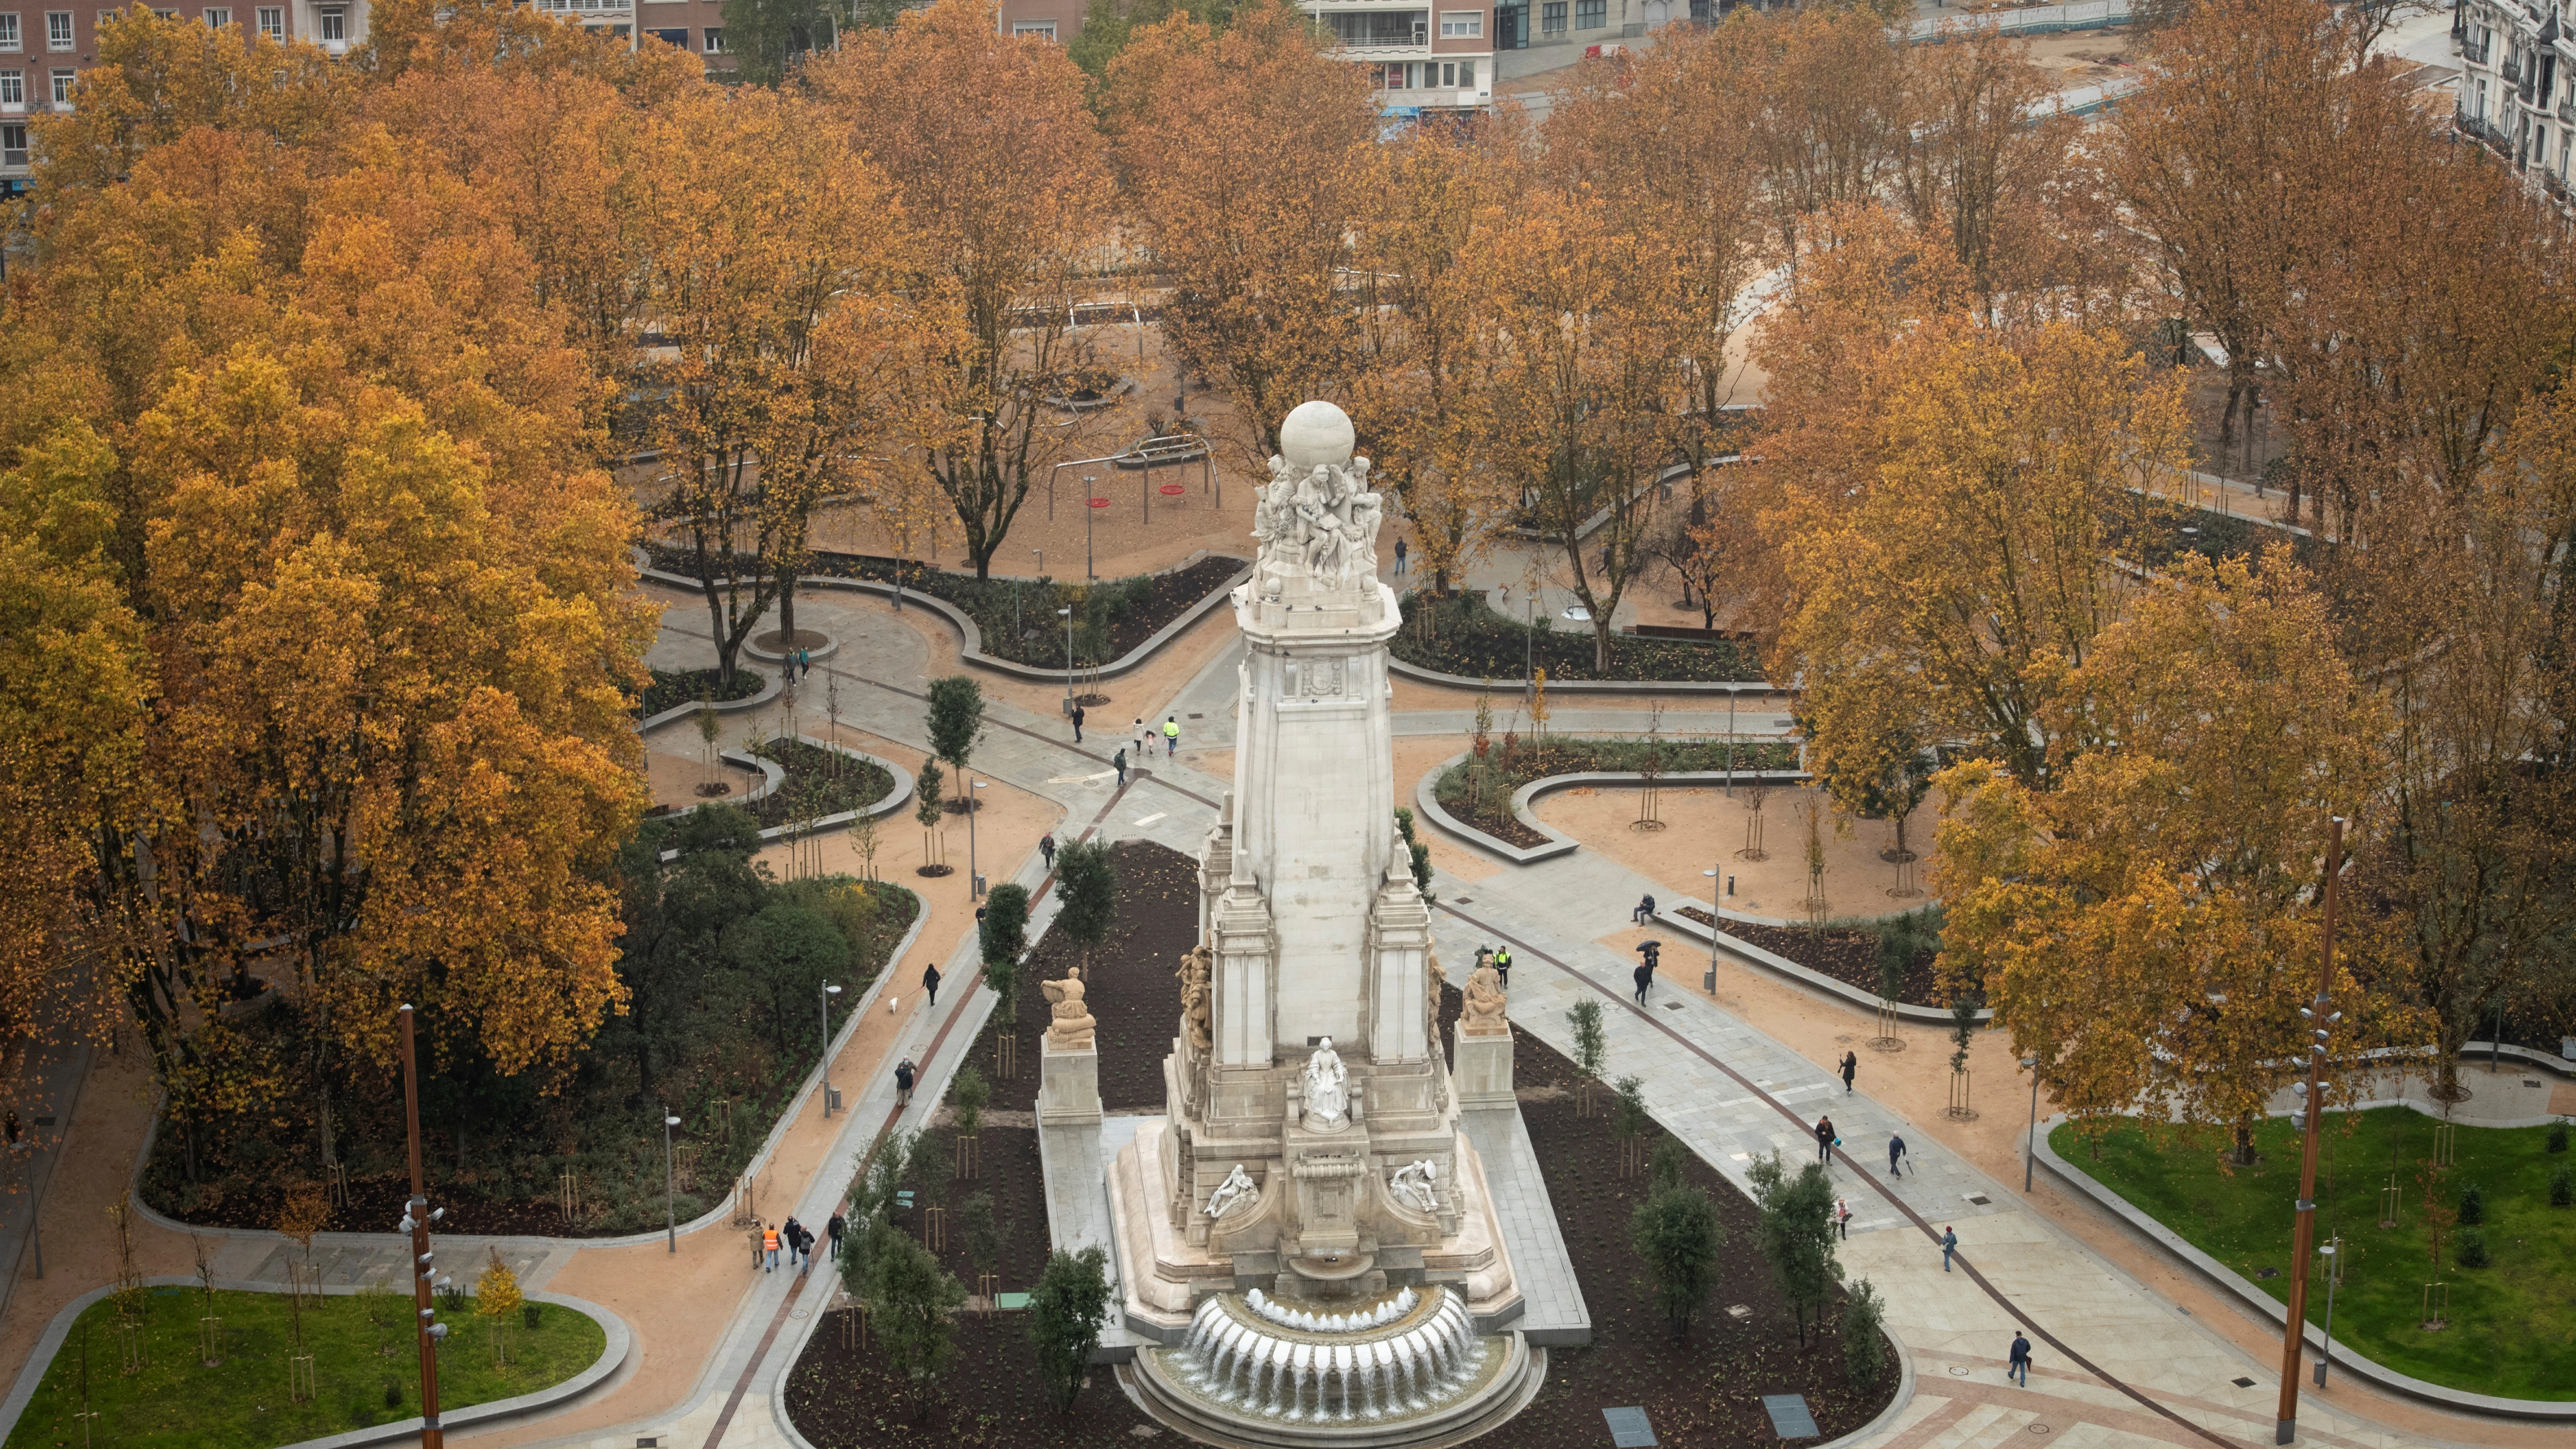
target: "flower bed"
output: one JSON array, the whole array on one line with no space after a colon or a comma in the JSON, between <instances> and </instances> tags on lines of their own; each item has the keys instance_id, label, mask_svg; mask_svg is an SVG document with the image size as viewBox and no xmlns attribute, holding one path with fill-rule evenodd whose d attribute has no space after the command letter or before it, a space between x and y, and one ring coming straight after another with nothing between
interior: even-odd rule
<instances>
[{"instance_id":1,"label":"flower bed","mask_svg":"<svg viewBox=\"0 0 2576 1449\"><path fill-rule=\"evenodd\" d=\"M1558 625L1542 615L1533 627L1489 607L1482 593L1462 592L1441 599L1419 589L1402 596L1405 624L1388 645L1396 658L1418 667L1473 679L1524 679L1530 668L1544 668L1551 681L1668 682L1760 682L1764 677L1756 649L1740 641L1697 642L1613 635L1608 671L1594 668L1594 637L1588 625Z\"/></svg>"},{"instance_id":2,"label":"flower bed","mask_svg":"<svg viewBox=\"0 0 2576 1449\"><path fill-rule=\"evenodd\" d=\"M1900 938L1900 949L1909 945L1897 1000L1904 1004L1947 1010L1947 1002L1939 1002L1935 976L1940 907L1863 925L1827 925L1823 930L1765 925L1737 920L1721 920L1705 909L1684 905L1677 913L1874 996L1880 993L1879 953L1892 935ZM1932 943L1921 944L1927 930Z\"/></svg>"},{"instance_id":3,"label":"flower bed","mask_svg":"<svg viewBox=\"0 0 2576 1449\"><path fill-rule=\"evenodd\" d=\"M1794 770L1797 766L1797 746L1788 742L1685 738L1671 739L1552 737L1530 743L1508 733L1479 758L1475 755L1443 772L1433 787L1434 799L1458 821L1515 847L1527 849L1547 844L1550 838L1521 822L1511 809L1511 798L1522 786L1546 776L1582 772L1638 772L1653 758L1659 774L1716 771Z\"/></svg>"},{"instance_id":4,"label":"flower bed","mask_svg":"<svg viewBox=\"0 0 2576 1449\"><path fill-rule=\"evenodd\" d=\"M754 745L749 752L781 766L786 774L779 788L742 806L765 830L871 806L894 788L893 777L876 763L827 751L799 740L780 738ZM671 814L672 806L655 806L648 814Z\"/></svg>"},{"instance_id":5,"label":"flower bed","mask_svg":"<svg viewBox=\"0 0 2576 1449\"><path fill-rule=\"evenodd\" d=\"M1072 650L1076 667L1098 666L1123 656L1231 581L1248 563L1239 557L1211 556L1180 570L1089 583L1005 578L978 579L973 575L880 556L817 551L808 567L811 574L892 583L899 581L904 589L934 597L959 609L977 624L983 653L994 658L1041 667L1065 665L1066 633L1056 610L1074 608ZM686 575L691 567L684 552L658 543L646 545L654 568Z\"/></svg>"},{"instance_id":6,"label":"flower bed","mask_svg":"<svg viewBox=\"0 0 2576 1449\"><path fill-rule=\"evenodd\" d=\"M651 669L651 683L642 694L637 713L643 719L702 699L722 703L749 698L766 686L766 676L753 668L738 666L730 686L720 684L718 670L711 668L674 671Z\"/></svg>"},{"instance_id":7,"label":"flower bed","mask_svg":"<svg viewBox=\"0 0 2576 1449\"><path fill-rule=\"evenodd\" d=\"M143 1368L120 1373L121 1339L113 1297L85 1309L6 1440L7 1449L54 1449L68 1443L183 1449L250 1449L317 1438L415 1416L422 1410L408 1283L398 1292L306 1298L301 1313L303 1352L311 1355L316 1395L301 1404L288 1401L288 1359L296 1355L285 1295L218 1290L211 1299L193 1287L159 1286L141 1291ZM452 1331L437 1353L441 1407L454 1410L534 1392L570 1379L597 1361L607 1345L600 1323L560 1304L535 1304L536 1326L511 1313L500 1330L508 1362L496 1365L491 1322L468 1312L445 1315ZM202 1319L210 1307L218 1322L217 1363L206 1365ZM85 1407L100 1416L85 1423L77 1416Z\"/></svg>"}]
</instances>

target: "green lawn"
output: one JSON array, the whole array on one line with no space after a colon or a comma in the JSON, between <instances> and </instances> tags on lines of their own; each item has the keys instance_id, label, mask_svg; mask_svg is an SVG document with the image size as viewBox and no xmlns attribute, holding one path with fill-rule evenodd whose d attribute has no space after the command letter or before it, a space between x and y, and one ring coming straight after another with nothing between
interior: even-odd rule
<instances>
[{"instance_id":1,"label":"green lawn","mask_svg":"<svg viewBox=\"0 0 2576 1449\"><path fill-rule=\"evenodd\" d=\"M304 1341L313 1358L318 1396L301 1404L289 1402L290 1329L283 1295L220 1291L213 1296L221 1333L220 1363L210 1368L202 1362L204 1295L192 1288L147 1289L148 1316L141 1334L147 1364L135 1374L120 1372L123 1353L113 1301L102 1301L83 1313L8 1439L5 1449L78 1449L82 1444L82 1359L87 1361L90 1445L162 1449L263 1449L416 1415L420 1410L417 1354L409 1327L411 1299L387 1295L375 1306L383 1328L372 1323L364 1296L330 1296L304 1311ZM439 1356L442 1411L511 1397L560 1382L594 1363L605 1349L605 1331L588 1316L549 1303L533 1331L512 1314L506 1338L508 1366L496 1368L488 1324L470 1312L440 1315L454 1327ZM399 1404L387 1405L387 1385L398 1388Z\"/></svg>"},{"instance_id":2,"label":"green lawn","mask_svg":"<svg viewBox=\"0 0 2576 1449\"><path fill-rule=\"evenodd\" d=\"M2513 1398L2576 1401L2576 1208L2551 1208L2546 1194L2550 1175L2576 1155L2545 1151L2546 1129L2456 1128L2456 1166L2444 1174L2440 1200L2455 1204L2459 1188L2472 1182L2483 1188L2490 1267L2462 1268L2447 1249L2439 1277L2450 1284L2449 1327L2429 1332L2420 1327L2424 1285L2435 1277L2428 1252L2421 1162L2433 1154L2437 1121L2407 1108L2384 1108L2357 1114L2331 1114L2320 1142L2318 1236L2341 1232L2347 1264L2334 1312L2334 1337L2388 1368L2448 1387ZM2054 1150L2186 1240L2285 1303L2300 1162L2299 1139L2285 1119L2273 1119L2255 1130L2259 1164L2222 1172L2219 1140L2188 1142L2173 1128L2124 1125L2104 1137L2098 1160L2070 1125L2052 1132ZM2404 1201L2396 1229L2379 1228L2379 1198L2394 1171ZM2322 1326L2327 1304L2321 1276L2309 1295L2308 1320Z\"/></svg>"}]
</instances>

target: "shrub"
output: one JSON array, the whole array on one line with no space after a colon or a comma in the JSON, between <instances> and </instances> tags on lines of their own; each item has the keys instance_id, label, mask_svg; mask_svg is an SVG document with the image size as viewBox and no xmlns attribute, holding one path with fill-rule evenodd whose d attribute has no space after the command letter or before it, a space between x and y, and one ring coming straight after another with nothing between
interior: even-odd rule
<instances>
[{"instance_id":1,"label":"shrub","mask_svg":"<svg viewBox=\"0 0 2576 1449\"><path fill-rule=\"evenodd\" d=\"M2562 1119L2550 1125L2545 1141L2546 1150L2551 1153L2563 1153L2568 1151L2570 1134L2568 1121Z\"/></svg>"},{"instance_id":2,"label":"shrub","mask_svg":"<svg viewBox=\"0 0 2576 1449\"><path fill-rule=\"evenodd\" d=\"M1573 1023L1576 1065L1588 1077L1597 1079L1604 1064L1606 1045L1600 1003L1585 999L1570 1009L1570 1016Z\"/></svg>"},{"instance_id":3,"label":"shrub","mask_svg":"<svg viewBox=\"0 0 2576 1449\"><path fill-rule=\"evenodd\" d=\"M2463 1268L2483 1268L2490 1264L2489 1251L2482 1231L2474 1228L2465 1228L2460 1231L2455 1240L2455 1260Z\"/></svg>"},{"instance_id":4,"label":"shrub","mask_svg":"<svg viewBox=\"0 0 2576 1449\"><path fill-rule=\"evenodd\" d=\"M2576 1172L2563 1165L2556 1169L2550 1180L2547 1199L2552 1207L2576 1206Z\"/></svg>"},{"instance_id":5,"label":"shrub","mask_svg":"<svg viewBox=\"0 0 2576 1449\"><path fill-rule=\"evenodd\" d=\"M1630 1229L1631 1246L1652 1273L1656 1303L1670 1321L1676 1341L1683 1339L1715 1280L1718 1251L1726 1237L1707 1192L1675 1181L1659 1185L1631 1214Z\"/></svg>"},{"instance_id":6,"label":"shrub","mask_svg":"<svg viewBox=\"0 0 2576 1449\"><path fill-rule=\"evenodd\" d=\"M1037 1357L1040 1378L1060 1411L1069 1411L1087 1376L1090 1358L1108 1315L1110 1303L1105 1252L1094 1245L1076 1254L1052 1253L1031 1298L1029 1332Z\"/></svg>"},{"instance_id":7,"label":"shrub","mask_svg":"<svg viewBox=\"0 0 2576 1449\"><path fill-rule=\"evenodd\" d=\"M2484 1223L2484 1209L2483 1190L2477 1183L2464 1184L2458 1195L2457 1210L2457 1222L2463 1226L2478 1226Z\"/></svg>"},{"instance_id":8,"label":"shrub","mask_svg":"<svg viewBox=\"0 0 2576 1449\"><path fill-rule=\"evenodd\" d=\"M1842 1315L1840 1329L1848 1379L1865 1390L1873 1385L1883 1366L1886 1346L1881 1331L1883 1303L1872 1284L1864 1278L1853 1288Z\"/></svg>"},{"instance_id":9,"label":"shrub","mask_svg":"<svg viewBox=\"0 0 2576 1449\"><path fill-rule=\"evenodd\" d=\"M542 1304L532 1301L523 1301L521 1305L521 1314L523 1326L531 1332L540 1328L542 1320Z\"/></svg>"}]
</instances>

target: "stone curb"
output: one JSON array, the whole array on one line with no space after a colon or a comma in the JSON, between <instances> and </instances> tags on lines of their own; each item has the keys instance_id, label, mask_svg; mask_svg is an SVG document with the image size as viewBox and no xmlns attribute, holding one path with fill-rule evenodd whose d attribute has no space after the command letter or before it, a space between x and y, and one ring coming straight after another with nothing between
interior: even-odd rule
<instances>
[{"instance_id":1,"label":"stone curb","mask_svg":"<svg viewBox=\"0 0 2576 1449\"><path fill-rule=\"evenodd\" d=\"M442 1428L451 1431L478 1428L509 1419L565 1407L620 1371L633 1349L633 1333L619 1316L586 1299L532 1290L524 1295L529 1301L560 1306L585 1315L602 1326L606 1338L601 1355L592 1364L558 1384L522 1395L458 1409L442 1415ZM80 1314L116 1291L112 1283L90 1291L62 1308L47 1325L5 1401L0 1401L0 1440L12 1433ZM282 1449L356 1449L361 1446L419 1439L424 1421L417 1416L288 1445ZM220 1290L283 1293L286 1285L216 1278L213 1286ZM141 1280L145 1286L197 1286L194 1277L150 1276ZM319 1291L330 1296L350 1296L359 1291L357 1285L324 1285Z\"/></svg>"},{"instance_id":2,"label":"stone curb","mask_svg":"<svg viewBox=\"0 0 2576 1449\"><path fill-rule=\"evenodd\" d=\"M959 608L933 596L909 589L902 591L902 598L941 616L961 637L961 661L1027 682L1054 683L1065 679L1066 670L1041 668L996 658L982 652L980 627ZM1115 661L1082 672L1098 678L1113 677L1135 669L1182 632L1195 625L1253 574L1249 563L1183 613ZM888 598L897 596L897 586L876 581L811 575L799 577L800 587L837 589ZM680 589L697 590L697 581L653 568L638 558L638 579ZM1152 577L1179 572L1210 556L1202 549L1169 569L1157 571ZM772 678L772 688L754 701L738 702L734 707L747 707L774 697L777 680ZM647 730L664 721L661 715L643 725Z\"/></svg>"},{"instance_id":3,"label":"stone curb","mask_svg":"<svg viewBox=\"0 0 2576 1449\"><path fill-rule=\"evenodd\" d=\"M822 646L807 650L809 664L828 660L841 651L841 640L825 631L800 628L800 633L823 633L826 642ZM784 663L784 656L778 652L766 650L746 640L743 652L753 659L770 663Z\"/></svg>"},{"instance_id":4,"label":"stone curb","mask_svg":"<svg viewBox=\"0 0 2576 1449\"><path fill-rule=\"evenodd\" d=\"M1547 838L1547 844L1528 848L1513 846L1452 816L1435 798L1438 778L1468 758L1464 751L1437 764L1416 783L1415 811L1462 841L1516 864L1532 864L1570 854L1581 844L1534 817L1529 808L1539 796L1559 790L1588 785L1628 786L1642 781L1637 772L1573 772L1541 777L1518 788L1510 803L1516 821ZM1803 771L1676 772L1658 777L1661 783L1682 787L1750 781L1803 782L1810 777Z\"/></svg>"},{"instance_id":5,"label":"stone curb","mask_svg":"<svg viewBox=\"0 0 2576 1449\"><path fill-rule=\"evenodd\" d=\"M1867 1425L1826 1443L1819 1449L1849 1449L1891 1428L1897 1416L1908 1407L1917 1390L1917 1375L1911 1352L1899 1336L1882 1321L1881 1330L1899 1364L1900 1382L1890 1402Z\"/></svg>"},{"instance_id":6,"label":"stone curb","mask_svg":"<svg viewBox=\"0 0 2576 1449\"><path fill-rule=\"evenodd\" d=\"M638 721L634 727L639 735L647 734L663 726L693 717L702 708L708 708L719 714L725 714L757 709L775 700L783 690L782 674L772 673L764 676L765 681L762 688L752 696L732 701L690 702Z\"/></svg>"},{"instance_id":7,"label":"stone curb","mask_svg":"<svg viewBox=\"0 0 2576 1449\"><path fill-rule=\"evenodd\" d=\"M890 814L911 798L918 782L913 774L895 762L851 747L799 733L795 738L804 743L873 764L887 771L893 783L886 795L862 809L838 812L818 817L808 828L791 824L761 829L755 838L769 843L847 826L863 817L876 818ZM721 758L760 768L769 778L760 791L736 800L726 797L710 803L748 803L763 797L783 783L784 770L773 763L742 751L728 749L719 753ZM665 861L677 859L677 851L665 851L660 858ZM674 809L672 818L687 813Z\"/></svg>"},{"instance_id":8,"label":"stone curb","mask_svg":"<svg viewBox=\"0 0 2576 1449\"><path fill-rule=\"evenodd\" d=\"M2037 1132L2030 1145L2041 1166L2154 1245L2278 1328L2287 1327L2288 1309L2229 1268L2187 1242L2056 1153L2046 1132ZM2338 1368L2395 1393L2445 1408L2521 1420L2576 1423L2576 1400L2564 1403L2505 1398L2445 1388L2381 1366L2341 1342L2333 1343ZM2304 1325L2304 1339L2311 1352L2322 1351L2329 1345L2317 1325ZM2062 1112L2040 1124L2052 1130L2068 1120Z\"/></svg>"},{"instance_id":9,"label":"stone curb","mask_svg":"<svg viewBox=\"0 0 2576 1449\"><path fill-rule=\"evenodd\" d=\"M1705 943L1714 936L1716 946L1745 964L1761 968L1797 984L1829 994L1864 1011L1875 1013L1881 1003L1874 995L1746 941L1679 914L1680 906L1694 905L1715 911L1705 902L1683 897L1671 903L1671 910L1659 909L1654 919L1676 931ZM1950 1012L1901 1002L1892 1004L1896 1017L1913 1024L1948 1028L1955 1021ZM1992 1024L1992 1009L1979 1009L1974 1020L1981 1026ZM1777 922L1785 927L1797 923Z\"/></svg>"},{"instance_id":10,"label":"stone curb","mask_svg":"<svg viewBox=\"0 0 2576 1449\"><path fill-rule=\"evenodd\" d=\"M859 1021L873 1008L904 957L912 948L926 920L927 909L921 909L873 982L834 1037L829 1054L811 1070L799 1092L784 1105L763 1144L746 1163L739 1176L756 1176L777 1150L784 1136L820 1087L824 1067L845 1048ZM129 1200L144 1219L170 1232L222 1238L276 1238L270 1230L194 1226L171 1219L147 1203L141 1189L141 1174L150 1157L162 1118L157 1103L153 1119L129 1176ZM657 1235L650 1231L614 1237L584 1238L543 1235L450 1235L476 1243L540 1245L573 1249L631 1247L650 1244ZM687 1224L676 1225L677 1233L693 1233L725 1224L732 1209L729 1193L726 1200ZM316 1234L316 1242L343 1244L368 1243L393 1234L388 1233L330 1232Z\"/></svg>"}]
</instances>

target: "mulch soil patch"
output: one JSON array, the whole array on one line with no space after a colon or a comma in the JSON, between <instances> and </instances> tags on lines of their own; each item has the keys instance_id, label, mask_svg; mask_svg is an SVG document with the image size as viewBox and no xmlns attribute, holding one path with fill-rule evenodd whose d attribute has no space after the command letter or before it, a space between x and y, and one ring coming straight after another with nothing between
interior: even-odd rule
<instances>
[{"instance_id":1,"label":"mulch soil patch","mask_svg":"<svg viewBox=\"0 0 2576 1449\"><path fill-rule=\"evenodd\" d=\"M1162 1063L1179 1028L1179 958L1197 944L1198 866L1193 858L1152 842L1124 841L1111 847L1119 882L1116 913L1106 939L1094 953L1084 999L1096 1022L1103 1109L1113 1112L1158 1109L1165 1103ZM1022 965L1014 1024L1018 1037L1019 1071L1010 1079L995 1076L997 1023L989 1023L973 1044L971 1060L994 1081L990 1109L1033 1111L1041 1075L1040 1052L1050 1013L1037 982L1063 978L1081 959L1080 949L1052 925Z\"/></svg>"},{"instance_id":2,"label":"mulch soil patch","mask_svg":"<svg viewBox=\"0 0 2576 1449\"><path fill-rule=\"evenodd\" d=\"M1618 1176L1618 1146L1607 1115L1580 1116L1571 1090L1581 1077L1566 1058L1518 1027L1514 1029L1514 1064L1524 1118L1594 1326L1594 1343L1586 1349L1550 1349L1546 1383L1530 1406L1482 1443L1508 1448L1604 1443L1603 1408L1641 1405L1660 1443L1670 1446L1757 1446L1778 1442L1761 1396L1802 1394L1825 1441L1860 1429L1891 1402L1902 1376L1891 1352L1870 1389L1851 1384L1832 1324L1821 1334L1811 1325L1802 1349L1792 1312L1756 1250L1756 1210L1740 1192L1697 1156L1685 1156L1685 1179L1710 1193L1727 1236L1718 1284L1683 1344L1675 1342L1628 1240L1628 1218L1646 1191L1646 1178ZM1741 1321L1728 1315L1730 1304L1752 1309Z\"/></svg>"},{"instance_id":3,"label":"mulch soil patch","mask_svg":"<svg viewBox=\"0 0 2576 1449\"><path fill-rule=\"evenodd\" d=\"M926 1409L916 1406L910 1384L887 1371L872 1337L865 1349L844 1349L842 1323L827 1317L790 1373L786 1395L789 1418L814 1449L921 1449L959 1445L1134 1445L1138 1427L1154 1427L1118 1388L1113 1367L1095 1365L1069 1416L1058 1416L1043 1391L1023 1311L989 1315L963 1314L957 1322L952 1356Z\"/></svg>"},{"instance_id":4,"label":"mulch soil patch","mask_svg":"<svg viewBox=\"0 0 2576 1449\"><path fill-rule=\"evenodd\" d=\"M1717 923L1705 909L1685 906L1679 913L1875 996L1880 988L1876 936L1864 931L1769 926L1730 920ZM1938 1007L1934 964L1939 953L1919 950L1904 970L1900 1003Z\"/></svg>"},{"instance_id":5,"label":"mulch soil patch","mask_svg":"<svg viewBox=\"0 0 2576 1449\"><path fill-rule=\"evenodd\" d=\"M651 682L638 701L637 714L645 718L699 700L729 702L754 696L766 685L766 674L748 666L738 666L730 686L719 686L719 671L713 668L682 670L651 669Z\"/></svg>"}]
</instances>

